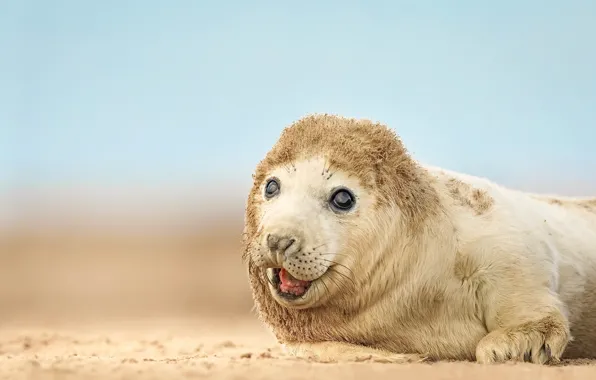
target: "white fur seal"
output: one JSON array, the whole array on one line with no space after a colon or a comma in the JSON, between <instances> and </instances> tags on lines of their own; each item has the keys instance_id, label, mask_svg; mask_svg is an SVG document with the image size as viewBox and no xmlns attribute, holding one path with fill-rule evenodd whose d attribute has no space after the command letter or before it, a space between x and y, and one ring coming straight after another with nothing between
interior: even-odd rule
<instances>
[{"instance_id":1,"label":"white fur seal","mask_svg":"<svg viewBox=\"0 0 596 380\"><path fill-rule=\"evenodd\" d=\"M411 157L394 131L378 123L329 115L309 115L286 127L277 142L257 167L246 207L243 254L258 315L280 342L297 355L314 356L323 360L352 360L364 357L395 362L418 360L475 360L483 364L510 360L552 364L563 358L596 357L596 198L586 199L536 195L504 188L488 180L420 164Z\"/></svg>"}]
</instances>

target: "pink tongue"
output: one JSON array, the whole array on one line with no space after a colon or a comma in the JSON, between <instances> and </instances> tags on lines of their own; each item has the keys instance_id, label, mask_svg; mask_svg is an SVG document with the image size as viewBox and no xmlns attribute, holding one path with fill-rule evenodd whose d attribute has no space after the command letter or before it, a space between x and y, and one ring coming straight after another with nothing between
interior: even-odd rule
<instances>
[{"instance_id":1,"label":"pink tongue","mask_svg":"<svg viewBox=\"0 0 596 380\"><path fill-rule=\"evenodd\" d=\"M306 292L306 288L310 283L310 281L299 280L295 278L284 269L282 268L279 273L280 281L280 291L287 293L291 293L300 296Z\"/></svg>"}]
</instances>

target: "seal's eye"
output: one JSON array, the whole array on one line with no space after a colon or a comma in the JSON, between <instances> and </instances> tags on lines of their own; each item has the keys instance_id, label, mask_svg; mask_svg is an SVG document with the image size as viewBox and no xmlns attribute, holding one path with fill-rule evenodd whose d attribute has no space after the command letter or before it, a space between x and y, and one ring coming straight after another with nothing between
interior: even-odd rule
<instances>
[{"instance_id":1,"label":"seal's eye","mask_svg":"<svg viewBox=\"0 0 596 380\"><path fill-rule=\"evenodd\" d=\"M269 199L273 197L279 193L280 189L280 185L277 179L270 179L267 183L265 189L265 196L268 200Z\"/></svg>"},{"instance_id":2,"label":"seal's eye","mask_svg":"<svg viewBox=\"0 0 596 380\"><path fill-rule=\"evenodd\" d=\"M333 194L330 199L330 203L333 209L337 211L348 211L353 208L355 202L354 197L351 192L346 189L337 189Z\"/></svg>"}]
</instances>

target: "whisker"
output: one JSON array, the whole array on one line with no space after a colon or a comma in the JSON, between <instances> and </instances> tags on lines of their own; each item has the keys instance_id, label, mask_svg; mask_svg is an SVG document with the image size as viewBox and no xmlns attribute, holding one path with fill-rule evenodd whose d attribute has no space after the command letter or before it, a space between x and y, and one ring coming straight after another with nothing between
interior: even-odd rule
<instances>
[{"instance_id":1,"label":"whisker","mask_svg":"<svg viewBox=\"0 0 596 380\"><path fill-rule=\"evenodd\" d=\"M333 264L331 265L336 265L344 268L353 276L354 274L352 270L350 268L343 264L335 262L335 261L322 258L320 259L326 262Z\"/></svg>"},{"instance_id":2,"label":"whisker","mask_svg":"<svg viewBox=\"0 0 596 380\"><path fill-rule=\"evenodd\" d=\"M328 287L324 281L324 278L321 278L321 281L320 281L323 285L325 288L328 294L330 291Z\"/></svg>"},{"instance_id":3,"label":"whisker","mask_svg":"<svg viewBox=\"0 0 596 380\"><path fill-rule=\"evenodd\" d=\"M343 273L342 273L334 268L330 267L329 268L328 270L334 272L338 274L347 280L349 280L352 284L352 285L356 286L356 284L354 280L349 276ZM350 272L352 275L354 274L350 271Z\"/></svg>"},{"instance_id":4,"label":"whisker","mask_svg":"<svg viewBox=\"0 0 596 380\"><path fill-rule=\"evenodd\" d=\"M338 289L345 289L344 283L341 278L327 277L328 278L336 285ZM332 272L333 272L337 273L338 272L331 269L329 270Z\"/></svg>"},{"instance_id":5,"label":"whisker","mask_svg":"<svg viewBox=\"0 0 596 380\"><path fill-rule=\"evenodd\" d=\"M317 286L315 286L316 291L315 295L316 303L320 302L321 298L321 290L317 283ZM322 279L321 282L323 282Z\"/></svg>"},{"instance_id":6,"label":"whisker","mask_svg":"<svg viewBox=\"0 0 596 380\"><path fill-rule=\"evenodd\" d=\"M317 252L318 255L323 256L331 255L340 256L350 257L350 255L344 253L326 252Z\"/></svg>"},{"instance_id":7,"label":"whisker","mask_svg":"<svg viewBox=\"0 0 596 380\"><path fill-rule=\"evenodd\" d=\"M328 244L326 243L324 243L320 245L312 248L313 251L317 249L326 245Z\"/></svg>"}]
</instances>

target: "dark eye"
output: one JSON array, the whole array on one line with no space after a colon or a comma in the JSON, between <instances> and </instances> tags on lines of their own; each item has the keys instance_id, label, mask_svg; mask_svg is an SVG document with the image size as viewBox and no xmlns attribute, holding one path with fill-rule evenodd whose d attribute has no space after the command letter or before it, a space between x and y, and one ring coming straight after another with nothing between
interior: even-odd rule
<instances>
[{"instance_id":1,"label":"dark eye","mask_svg":"<svg viewBox=\"0 0 596 380\"><path fill-rule=\"evenodd\" d=\"M340 189L335 191L332 196L330 200L330 205L331 203L332 208L338 211L347 211L353 208L355 202L354 197L351 192L345 189Z\"/></svg>"},{"instance_id":2,"label":"dark eye","mask_svg":"<svg viewBox=\"0 0 596 380\"><path fill-rule=\"evenodd\" d=\"M274 197L278 192L279 194L280 187L279 182L275 179L270 179L267 183L265 189L265 197L269 199L270 198Z\"/></svg>"}]
</instances>

